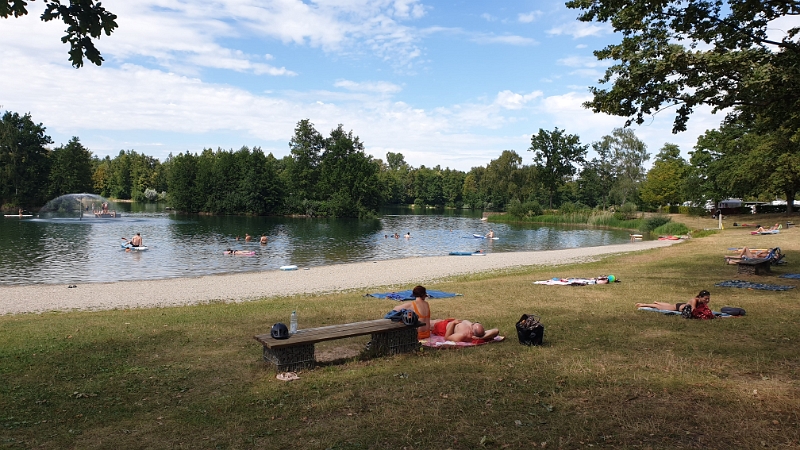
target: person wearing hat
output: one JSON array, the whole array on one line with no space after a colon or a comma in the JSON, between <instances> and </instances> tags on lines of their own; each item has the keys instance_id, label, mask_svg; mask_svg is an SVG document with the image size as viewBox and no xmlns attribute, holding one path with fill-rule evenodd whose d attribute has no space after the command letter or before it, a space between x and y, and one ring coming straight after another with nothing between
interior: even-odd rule
<instances>
[{"instance_id":1,"label":"person wearing hat","mask_svg":"<svg viewBox=\"0 0 800 450\"><path fill-rule=\"evenodd\" d=\"M418 328L418 339L424 339L430 337L431 323L430 317L431 317L429 304L427 301L428 295L425 287L418 285L412 290L412 294L415 298L415 300L401 304L392 309L395 311L400 311L404 309L409 310L413 310L417 315L420 322L425 324L419 327Z\"/></svg>"}]
</instances>

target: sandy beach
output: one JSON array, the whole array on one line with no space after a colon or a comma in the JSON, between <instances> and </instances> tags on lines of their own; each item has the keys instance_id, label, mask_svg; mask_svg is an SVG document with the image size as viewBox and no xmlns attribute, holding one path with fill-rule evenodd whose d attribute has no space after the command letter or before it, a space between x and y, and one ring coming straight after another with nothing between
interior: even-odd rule
<instances>
[{"instance_id":1,"label":"sandy beach","mask_svg":"<svg viewBox=\"0 0 800 450\"><path fill-rule=\"evenodd\" d=\"M37 313L51 311L120 309L177 306L217 301L237 302L269 297L303 294L317 294L385 286L408 289L419 283L428 283L454 275L499 270L515 267L538 265L558 265L595 260L600 256L668 246L681 241L638 241L627 244L533 252L490 253L484 256L444 256L332 265L291 271L278 270L184 278L85 284L72 288L62 284L56 285L0 286L0 314Z\"/></svg>"}]
</instances>

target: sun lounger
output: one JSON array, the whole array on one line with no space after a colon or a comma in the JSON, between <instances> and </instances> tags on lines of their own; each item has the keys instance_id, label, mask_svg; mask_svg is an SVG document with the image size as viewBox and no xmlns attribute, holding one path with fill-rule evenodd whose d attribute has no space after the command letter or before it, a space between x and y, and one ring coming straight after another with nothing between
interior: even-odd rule
<instances>
[{"instance_id":1,"label":"sun lounger","mask_svg":"<svg viewBox=\"0 0 800 450\"><path fill-rule=\"evenodd\" d=\"M758 259L760 260L765 259L769 260L771 265L781 264L783 259L785 255L781 251L779 247L774 248L770 249L768 254L761 258L751 258L743 257L736 255L729 255L724 257L727 264L737 264L743 261ZM750 252L756 252L754 253L759 254L764 251L760 249L756 250L755 249Z\"/></svg>"}]
</instances>

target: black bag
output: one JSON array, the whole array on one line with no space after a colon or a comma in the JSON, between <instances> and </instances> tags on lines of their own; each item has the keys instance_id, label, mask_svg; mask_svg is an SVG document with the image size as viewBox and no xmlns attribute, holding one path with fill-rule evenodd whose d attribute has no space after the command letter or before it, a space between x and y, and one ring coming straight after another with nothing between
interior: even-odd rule
<instances>
[{"instance_id":1,"label":"black bag","mask_svg":"<svg viewBox=\"0 0 800 450\"><path fill-rule=\"evenodd\" d=\"M724 313L729 314L733 316L742 316L746 315L746 311L744 309L736 307L727 307L727 306L721 308L721 312Z\"/></svg>"},{"instance_id":2,"label":"black bag","mask_svg":"<svg viewBox=\"0 0 800 450\"><path fill-rule=\"evenodd\" d=\"M544 327L539 320L539 316L523 314L520 319L516 324L516 328L520 344L527 345L542 345L543 341Z\"/></svg>"}]
</instances>

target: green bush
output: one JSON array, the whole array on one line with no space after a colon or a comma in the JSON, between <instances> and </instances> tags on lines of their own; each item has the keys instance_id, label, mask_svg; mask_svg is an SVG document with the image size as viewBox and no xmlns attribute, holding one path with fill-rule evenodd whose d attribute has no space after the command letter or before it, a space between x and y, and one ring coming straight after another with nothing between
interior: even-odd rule
<instances>
[{"instance_id":1,"label":"green bush","mask_svg":"<svg viewBox=\"0 0 800 450\"><path fill-rule=\"evenodd\" d=\"M542 214L542 208L538 201L528 201L523 203L518 200L512 200L507 207L507 212L514 217L523 218L537 216Z\"/></svg>"},{"instance_id":2,"label":"green bush","mask_svg":"<svg viewBox=\"0 0 800 450\"><path fill-rule=\"evenodd\" d=\"M627 202L622 205L618 207L614 215L617 220L621 220L623 221L635 219L637 216L637 205L631 202Z\"/></svg>"},{"instance_id":3,"label":"green bush","mask_svg":"<svg viewBox=\"0 0 800 450\"><path fill-rule=\"evenodd\" d=\"M652 230L652 234L663 235L685 235L689 233L689 230L687 226L681 223L674 222L670 222L662 225Z\"/></svg>"},{"instance_id":4,"label":"green bush","mask_svg":"<svg viewBox=\"0 0 800 450\"><path fill-rule=\"evenodd\" d=\"M641 231L646 232L657 229L657 228L670 222L671 218L667 216L663 215L657 215L644 219Z\"/></svg>"}]
</instances>

